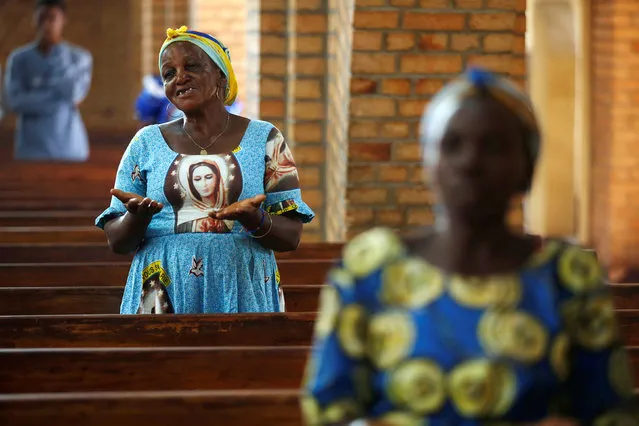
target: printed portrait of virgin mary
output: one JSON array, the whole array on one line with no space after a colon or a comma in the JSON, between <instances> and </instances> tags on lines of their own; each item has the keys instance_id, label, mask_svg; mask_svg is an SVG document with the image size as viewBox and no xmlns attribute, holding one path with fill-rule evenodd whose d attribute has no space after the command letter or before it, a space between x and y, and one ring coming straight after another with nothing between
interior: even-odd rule
<instances>
[{"instance_id":1,"label":"printed portrait of virgin mary","mask_svg":"<svg viewBox=\"0 0 639 426\"><path fill-rule=\"evenodd\" d=\"M237 186L234 172L237 168L232 159L220 156L186 156L178 160L174 171L168 174L167 180L176 181L173 185L165 185L176 190L180 198L166 196L174 207L176 215L176 233L197 232L206 232L223 233L230 232L233 226L233 221L222 221L208 217L209 213L216 211L231 204L237 200L238 191L234 190L229 191L229 185L233 187Z\"/></svg>"}]
</instances>

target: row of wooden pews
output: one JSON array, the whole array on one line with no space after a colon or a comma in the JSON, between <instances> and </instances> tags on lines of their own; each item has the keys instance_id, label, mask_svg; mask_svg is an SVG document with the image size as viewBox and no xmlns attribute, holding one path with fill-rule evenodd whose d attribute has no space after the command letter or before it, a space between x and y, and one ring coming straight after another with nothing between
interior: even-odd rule
<instances>
[{"instance_id":1,"label":"row of wooden pews","mask_svg":"<svg viewBox=\"0 0 639 426\"><path fill-rule=\"evenodd\" d=\"M121 296L131 257L111 254L102 232L93 226L94 217L105 208L123 146L101 146L94 150L94 158L84 164L4 163L0 165L0 424L13 426L54 425L110 426L169 425L194 422L217 425L301 425L298 392L311 339L318 296L326 271L341 252L340 244L303 244L296 253L277 254L288 308L286 314L118 316Z\"/></svg>"},{"instance_id":2,"label":"row of wooden pews","mask_svg":"<svg viewBox=\"0 0 639 426\"><path fill-rule=\"evenodd\" d=\"M101 231L93 226L93 219L106 205L122 147L101 147L96 158L85 164L58 165L30 163L6 163L0 169L0 425L31 426L43 424L105 426L169 425L199 421L215 425L301 425L297 393L311 340L318 295L328 269L341 252L341 244L303 244L297 252L278 255L288 313L268 315L190 315L118 316L121 295L131 257L112 255ZM611 284L620 320L634 363L639 365L639 287L633 284Z\"/></svg>"}]
</instances>

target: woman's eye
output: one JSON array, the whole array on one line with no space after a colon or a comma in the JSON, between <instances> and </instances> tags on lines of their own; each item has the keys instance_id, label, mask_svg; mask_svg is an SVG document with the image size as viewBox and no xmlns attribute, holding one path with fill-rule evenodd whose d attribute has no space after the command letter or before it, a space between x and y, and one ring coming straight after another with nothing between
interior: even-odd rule
<instances>
[{"instance_id":1,"label":"woman's eye","mask_svg":"<svg viewBox=\"0 0 639 426\"><path fill-rule=\"evenodd\" d=\"M163 78L165 81L171 79L174 74L174 72L172 71L167 71L163 76Z\"/></svg>"},{"instance_id":2,"label":"woman's eye","mask_svg":"<svg viewBox=\"0 0 639 426\"><path fill-rule=\"evenodd\" d=\"M461 138L460 138L456 136L452 136L445 138L442 142L441 148L443 152L451 153L455 152L460 148L461 144Z\"/></svg>"},{"instance_id":3,"label":"woman's eye","mask_svg":"<svg viewBox=\"0 0 639 426\"><path fill-rule=\"evenodd\" d=\"M201 177L197 176L199 177L194 177L194 181L200 181L201 179Z\"/></svg>"}]
</instances>

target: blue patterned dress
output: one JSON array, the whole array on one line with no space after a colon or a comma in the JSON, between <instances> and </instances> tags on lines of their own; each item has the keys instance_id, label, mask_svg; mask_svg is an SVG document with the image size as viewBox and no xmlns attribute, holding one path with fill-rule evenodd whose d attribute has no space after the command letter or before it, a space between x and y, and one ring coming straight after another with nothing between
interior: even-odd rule
<instances>
[{"instance_id":1,"label":"blue patterned dress","mask_svg":"<svg viewBox=\"0 0 639 426\"><path fill-rule=\"evenodd\" d=\"M421 259L410 255L401 240L391 232L380 228L358 236L345 248L343 260L329 275L329 282L322 294L313 347L303 383L302 410L307 424L338 424L348 419L363 418L382 420L388 425L456 425L509 424L539 420L554 415L577 418L585 425L637 425L637 416L619 407L633 395L634 381L627 354L620 341L612 301L603 283L601 270L593 254L559 241L552 241L534 255L521 270L515 273L488 277L467 277L449 274Z\"/></svg>"},{"instance_id":2,"label":"blue patterned dress","mask_svg":"<svg viewBox=\"0 0 639 426\"><path fill-rule=\"evenodd\" d=\"M166 143L157 124L140 129L126 149L117 172L115 188L151 198L164 204L163 210L154 216L131 265L121 307L121 314L148 313L202 313L279 312L284 310L278 270L273 251L263 247L246 233L239 222L215 220L208 217L208 213L243 199L266 194L265 209L274 215L295 211L305 224L314 218L314 213L302 200L297 170L291 153L281 133L270 123L254 120L249 125L239 146L231 153L215 155L185 155L174 152ZM96 225L101 228L110 220L124 214L126 210L122 202L112 196L111 205L96 220Z\"/></svg>"}]
</instances>

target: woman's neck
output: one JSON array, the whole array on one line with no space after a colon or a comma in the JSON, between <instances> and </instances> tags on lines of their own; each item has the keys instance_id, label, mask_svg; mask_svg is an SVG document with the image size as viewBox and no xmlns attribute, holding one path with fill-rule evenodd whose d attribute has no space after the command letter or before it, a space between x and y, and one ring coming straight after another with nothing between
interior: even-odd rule
<instances>
[{"instance_id":1,"label":"woman's neck","mask_svg":"<svg viewBox=\"0 0 639 426\"><path fill-rule=\"evenodd\" d=\"M37 47L39 51L46 55L46 54L51 53L50 52L53 48L55 46L61 42L61 40L47 40L46 38L39 36L37 40Z\"/></svg>"},{"instance_id":2,"label":"woman's neck","mask_svg":"<svg viewBox=\"0 0 639 426\"><path fill-rule=\"evenodd\" d=\"M493 263L489 260L506 253L507 247L511 247L517 238L509 228L504 218L498 218L478 224L460 220L449 216L445 227L437 231L435 245L433 249L440 265L454 271L461 271L469 269L476 269L473 264Z\"/></svg>"},{"instance_id":3,"label":"woman's neck","mask_svg":"<svg viewBox=\"0 0 639 426\"><path fill-rule=\"evenodd\" d=\"M201 139L208 139L216 137L225 130L228 120L230 119L229 114L222 103L218 102L212 102L201 110L193 113L185 114L184 126L190 134Z\"/></svg>"}]
</instances>

